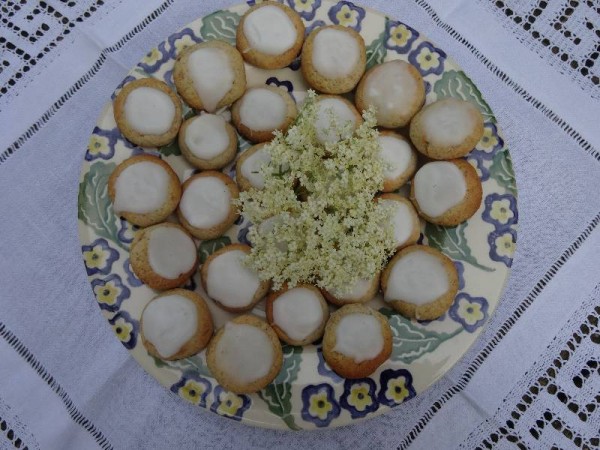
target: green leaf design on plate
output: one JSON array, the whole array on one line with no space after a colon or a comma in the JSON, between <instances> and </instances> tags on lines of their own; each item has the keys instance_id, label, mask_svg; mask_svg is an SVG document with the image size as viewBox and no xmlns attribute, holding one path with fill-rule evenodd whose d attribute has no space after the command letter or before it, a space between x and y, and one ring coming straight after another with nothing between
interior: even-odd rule
<instances>
[{"instance_id":1,"label":"green leaf design on plate","mask_svg":"<svg viewBox=\"0 0 600 450\"><path fill-rule=\"evenodd\" d=\"M198 251L200 262L202 265L210 255L227 245L231 244L231 240L228 236L224 236L211 240L205 240L200 243Z\"/></svg>"},{"instance_id":2,"label":"green leaf design on plate","mask_svg":"<svg viewBox=\"0 0 600 450\"><path fill-rule=\"evenodd\" d=\"M480 109L485 119L495 123L496 120L489 106L485 101L480 91L466 74L462 71L450 70L443 74L441 78L436 82L433 89L439 99L450 97L459 98L476 104Z\"/></svg>"},{"instance_id":3,"label":"green leaf design on plate","mask_svg":"<svg viewBox=\"0 0 600 450\"><path fill-rule=\"evenodd\" d=\"M240 153L252 146L252 143L244 138L240 135L238 133L238 152L240 152Z\"/></svg>"},{"instance_id":4,"label":"green leaf design on plate","mask_svg":"<svg viewBox=\"0 0 600 450\"><path fill-rule=\"evenodd\" d=\"M387 27L389 19L386 17L385 25L384 29L380 35L366 47L366 70L368 70L374 66L383 62L386 55L387 51L384 45Z\"/></svg>"},{"instance_id":5,"label":"green leaf design on plate","mask_svg":"<svg viewBox=\"0 0 600 450\"><path fill-rule=\"evenodd\" d=\"M203 40L216 40L214 39L224 40L234 45L236 41L236 36L237 26L240 20L240 15L226 10L220 10L209 15L204 18L200 30L200 34Z\"/></svg>"},{"instance_id":6,"label":"green leaf design on plate","mask_svg":"<svg viewBox=\"0 0 600 450\"><path fill-rule=\"evenodd\" d=\"M173 155L175 156L179 156L181 155L181 151L177 139L174 139L171 143L165 146L158 148L158 151L164 156L169 156Z\"/></svg>"},{"instance_id":7,"label":"green leaf design on plate","mask_svg":"<svg viewBox=\"0 0 600 450\"><path fill-rule=\"evenodd\" d=\"M488 272L496 271L495 269L487 267L479 263L476 258L472 255L465 236L465 229L468 225L468 222L464 222L456 227L444 227L428 223L426 224L425 233L429 245L439 250L452 259L459 260L469 263L473 266Z\"/></svg>"},{"instance_id":8,"label":"green leaf design on plate","mask_svg":"<svg viewBox=\"0 0 600 450\"><path fill-rule=\"evenodd\" d=\"M499 185L507 189L511 194L516 196L517 192L511 157L507 149L496 154L493 159L490 168L490 177L497 181Z\"/></svg>"},{"instance_id":9,"label":"green leaf design on plate","mask_svg":"<svg viewBox=\"0 0 600 450\"><path fill-rule=\"evenodd\" d=\"M259 397L264 400L271 412L281 418L290 429L296 430L300 429L295 423L293 415L290 414L292 410L291 398L292 396L292 384L296 380L301 364L302 359L301 355L303 347L286 345L283 348L283 356L284 358L282 368L275 380L264 389L258 392Z\"/></svg>"},{"instance_id":10,"label":"green leaf design on plate","mask_svg":"<svg viewBox=\"0 0 600 450\"><path fill-rule=\"evenodd\" d=\"M116 165L113 163L96 162L90 166L89 172L84 175L84 179L80 184L78 198L78 218L94 230L97 235L108 239L127 251L129 249L118 239L118 232L117 217L112 207L111 201L108 194L108 180Z\"/></svg>"},{"instance_id":11,"label":"green leaf design on plate","mask_svg":"<svg viewBox=\"0 0 600 450\"><path fill-rule=\"evenodd\" d=\"M381 308L379 311L387 317L392 330L393 338L393 351L390 359L397 361L401 361L406 364L410 364L425 354L434 351L439 345L455 336L464 330L461 326L451 333L440 333L426 329L407 319L392 310L388 308Z\"/></svg>"}]
</instances>

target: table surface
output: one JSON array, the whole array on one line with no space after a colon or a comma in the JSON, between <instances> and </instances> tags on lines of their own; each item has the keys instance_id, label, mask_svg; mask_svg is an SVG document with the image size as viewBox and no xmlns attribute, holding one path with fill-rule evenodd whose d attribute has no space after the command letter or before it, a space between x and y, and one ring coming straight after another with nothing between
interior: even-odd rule
<instances>
[{"instance_id":1,"label":"table surface","mask_svg":"<svg viewBox=\"0 0 600 450\"><path fill-rule=\"evenodd\" d=\"M480 337L458 364L425 393L387 414L346 428L298 433L260 429L227 420L181 401L142 370L118 341L99 312L82 265L76 214L79 174L89 135L105 102L128 71L149 49L195 18L235 3L230 1L98 0L28 2L5 0L0 7L0 299L0 448L313 448L600 448L600 151L600 4L596 1L444 0L366 1L361 2L412 26L448 52L474 81L493 110L509 144L519 188L519 233L513 269L502 300ZM307 7L321 0L285 0L299 7Z\"/></svg>"}]
</instances>

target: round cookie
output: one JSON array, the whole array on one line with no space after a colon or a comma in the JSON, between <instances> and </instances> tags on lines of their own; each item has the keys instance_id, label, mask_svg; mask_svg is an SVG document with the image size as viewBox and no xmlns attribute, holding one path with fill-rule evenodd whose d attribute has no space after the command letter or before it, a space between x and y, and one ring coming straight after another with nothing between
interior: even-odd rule
<instances>
[{"instance_id":1,"label":"round cookie","mask_svg":"<svg viewBox=\"0 0 600 450\"><path fill-rule=\"evenodd\" d=\"M417 69L409 63L399 60L393 60L372 67L364 76L357 87L355 101L359 111L367 110L371 106L375 106L377 122L379 126L387 128L398 128L406 125L419 110L425 101L425 89L422 77Z\"/></svg>"},{"instance_id":2,"label":"round cookie","mask_svg":"<svg viewBox=\"0 0 600 450\"><path fill-rule=\"evenodd\" d=\"M170 361L185 358L198 353L207 346L213 334L213 323L211 314L206 303L202 297L194 292L183 289L176 289L162 293L147 304L142 313L140 323L140 333L143 343L149 354L157 358Z\"/></svg>"},{"instance_id":3,"label":"round cookie","mask_svg":"<svg viewBox=\"0 0 600 450\"><path fill-rule=\"evenodd\" d=\"M320 95L317 99L317 107L315 121L315 134L318 142L323 145L337 142L342 139L346 139L350 137L354 131L363 121L361 116L352 103L343 97L331 95ZM353 128L344 128L348 122L352 122Z\"/></svg>"},{"instance_id":4,"label":"round cookie","mask_svg":"<svg viewBox=\"0 0 600 450\"><path fill-rule=\"evenodd\" d=\"M336 290L326 291L328 290L322 290L323 294L329 302L337 306L343 306L347 304L361 303L365 303L373 299L379 289L379 284L380 274L378 271L372 279L358 279L347 293L343 293Z\"/></svg>"},{"instance_id":5,"label":"round cookie","mask_svg":"<svg viewBox=\"0 0 600 450\"><path fill-rule=\"evenodd\" d=\"M417 154L408 140L399 134L391 131L379 131L379 142L381 147L379 155L385 164L384 169L384 181L383 192L391 192L397 190L409 181L416 171L417 161Z\"/></svg>"},{"instance_id":6,"label":"round cookie","mask_svg":"<svg viewBox=\"0 0 600 450\"><path fill-rule=\"evenodd\" d=\"M410 126L410 136L411 140L419 152L433 159L440 160L448 160L462 157L468 154L477 144L483 135L484 130L482 114L476 106L469 102L453 98L446 98L425 106L412 120Z\"/></svg>"},{"instance_id":7,"label":"round cookie","mask_svg":"<svg viewBox=\"0 0 600 450\"><path fill-rule=\"evenodd\" d=\"M305 28L301 18L296 12L286 5L270 1L265 1L250 8L241 19L237 28L236 41L237 48L245 60L252 65L265 69L278 69L286 67L298 56L304 41Z\"/></svg>"},{"instance_id":8,"label":"round cookie","mask_svg":"<svg viewBox=\"0 0 600 450\"><path fill-rule=\"evenodd\" d=\"M373 373L391 355L392 347L392 331L385 316L367 306L359 304L351 304L342 307L332 314L326 326L323 341L323 356L325 360L338 375L350 379L364 378Z\"/></svg>"},{"instance_id":9,"label":"round cookie","mask_svg":"<svg viewBox=\"0 0 600 450\"><path fill-rule=\"evenodd\" d=\"M182 125L179 134L178 141L181 151L186 160L199 169L208 170L221 169L231 162L235 157L237 150L237 136L234 128L222 116L210 114L204 114L187 119Z\"/></svg>"},{"instance_id":10,"label":"round cookie","mask_svg":"<svg viewBox=\"0 0 600 450\"><path fill-rule=\"evenodd\" d=\"M262 166L267 164L271 161L270 154L264 150L264 146L268 143L260 143L249 148L240 155L236 163L236 180L241 191L246 191L252 188L263 189L265 182L264 178L260 170Z\"/></svg>"},{"instance_id":11,"label":"round cookie","mask_svg":"<svg viewBox=\"0 0 600 450\"><path fill-rule=\"evenodd\" d=\"M356 31L351 28L338 25L331 25L317 28L312 31L306 40L301 55L301 70L305 79L310 86L319 91L330 94L338 94L350 92L357 85L364 73L366 66L366 52L364 40Z\"/></svg>"},{"instance_id":12,"label":"round cookie","mask_svg":"<svg viewBox=\"0 0 600 450\"><path fill-rule=\"evenodd\" d=\"M427 246L419 245L413 245L400 250L390 261L382 273L381 284L384 296L384 301L389 303L394 309L406 317L421 320L433 320L438 318L448 310L454 300L458 290L458 278L457 271L452 261L439 251Z\"/></svg>"},{"instance_id":13,"label":"round cookie","mask_svg":"<svg viewBox=\"0 0 600 450\"><path fill-rule=\"evenodd\" d=\"M228 176L216 171L207 171L192 176L182 185L183 191L177 213L180 223L195 237L199 239L214 239L224 234L233 224L239 215L236 208L233 204L233 200L238 199L239 191L234 181Z\"/></svg>"},{"instance_id":14,"label":"round cookie","mask_svg":"<svg viewBox=\"0 0 600 450\"><path fill-rule=\"evenodd\" d=\"M108 193L113 205L115 213L137 226L144 227L162 222L176 209L181 197L181 188L179 178L168 164L156 156L148 155L137 155L127 159L119 164L110 175L108 182Z\"/></svg>"},{"instance_id":15,"label":"round cookie","mask_svg":"<svg viewBox=\"0 0 600 450\"><path fill-rule=\"evenodd\" d=\"M207 351L207 364L212 374L225 389L239 394L256 392L264 388L276 377L280 370L283 362L282 348L277 335L267 323L251 314L237 317L226 324L219 330L209 344Z\"/></svg>"},{"instance_id":16,"label":"round cookie","mask_svg":"<svg viewBox=\"0 0 600 450\"><path fill-rule=\"evenodd\" d=\"M411 184L410 198L420 215L428 221L432 223L444 226L456 226L473 216L480 207L482 199L482 185L477 173L471 164L462 159L446 161L433 161L422 166L415 175Z\"/></svg>"},{"instance_id":17,"label":"round cookie","mask_svg":"<svg viewBox=\"0 0 600 450\"><path fill-rule=\"evenodd\" d=\"M289 289L285 287L276 292L272 292L267 298L266 307L267 321L282 341L295 346L307 345L314 342L322 337L326 323L329 317L329 308L319 289L311 285L302 284Z\"/></svg>"},{"instance_id":18,"label":"round cookie","mask_svg":"<svg viewBox=\"0 0 600 450\"><path fill-rule=\"evenodd\" d=\"M153 78L145 78L132 81L125 85L114 100L113 107L113 114L118 127L125 138L137 145L145 147L160 147L168 144L177 136L182 120L182 110L181 101L173 90L165 83Z\"/></svg>"},{"instance_id":19,"label":"round cookie","mask_svg":"<svg viewBox=\"0 0 600 450\"><path fill-rule=\"evenodd\" d=\"M270 141L273 137L273 132L279 130L284 133L294 120L297 114L296 103L289 93L278 87L264 85L259 87L249 88L245 93L232 107L232 120L239 133L247 139L254 143Z\"/></svg>"},{"instance_id":20,"label":"round cookie","mask_svg":"<svg viewBox=\"0 0 600 450\"><path fill-rule=\"evenodd\" d=\"M198 261L196 245L185 229L177 224L165 222L137 231L130 248L130 263L135 274L143 283L154 289L161 290L172 289L185 283L194 274Z\"/></svg>"},{"instance_id":21,"label":"round cookie","mask_svg":"<svg viewBox=\"0 0 600 450\"><path fill-rule=\"evenodd\" d=\"M246 88L246 77L243 59L237 49L224 41L216 40L211 40L188 47L178 56L173 69L173 78L177 91L188 105L197 110L205 110L212 113L221 108L231 104L243 95Z\"/></svg>"},{"instance_id":22,"label":"round cookie","mask_svg":"<svg viewBox=\"0 0 600 450\"><path fill-rule=\"evenodd\" d=\"M200 270L202 284L208 296L216 302L224 309L231 312L243 312L251 310L268 292L271 284L269 280L261 281L258 274L244 265L243 258L252 251L248 245L240 244L231 244L220 249L207 258Z\"/></svg>"},{"instance_id":23,"label":"round cookie","mask_svg":"<svg viewBox=\"0 0 600 450\"><path fill-rule=\"evenodd\" d=\"M420 236L420 221L417 213L411 202L406 198L398 194L391 193L387 193L378 197L379 202L386 206L390 205L393 209L391 221L393 228L393 232L397 250L410 245L416 244Z\"/></svg>"}]
</instances>

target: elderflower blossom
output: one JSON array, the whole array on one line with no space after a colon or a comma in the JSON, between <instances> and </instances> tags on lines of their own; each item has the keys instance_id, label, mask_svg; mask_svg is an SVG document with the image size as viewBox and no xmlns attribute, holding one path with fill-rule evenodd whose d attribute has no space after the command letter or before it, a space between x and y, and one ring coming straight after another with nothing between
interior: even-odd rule
<instances>
[{"instance_id":1,"label":"elderflower blossom","mask_svg":"<svg viewBox=\"0 0 600 450\"><path fill-rule=\"evenodd\" d=\"M370 279L381 269L395 248L389 210L373 200L375 195L382 187L384 164L378 156L379 146L375 115L372 109L363 114L364 122L352 133L343 133L351 124L336 124L331 110L332 128L326 132L334 132L339 136L351 136L336 142L322 145L317 142L315 126L317 96L310 91L296 121L286 134L276 133L273 141L264 147L270 154L272 161L259 169L266 180L262 191L254 188L241 193L237 203L241 213L254 224L249 233L253 248L246 260L247 265L257 271L261 279L271 279L275 290L286 284L291 287L301 283L311 283L325 289L346 293L358 279Z\"/></svg>"}]
</instances>

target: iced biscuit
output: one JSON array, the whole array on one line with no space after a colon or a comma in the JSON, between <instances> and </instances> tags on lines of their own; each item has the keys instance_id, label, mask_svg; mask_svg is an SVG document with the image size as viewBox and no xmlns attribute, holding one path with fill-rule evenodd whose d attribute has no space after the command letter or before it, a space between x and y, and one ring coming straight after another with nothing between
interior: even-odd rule
<instances>
[{"instance_id":1,"label":"iced biscuit","mask_svg":"<svg viewBox=\"0 0 600 450\"><path fill-rule=\"evenodd\" d=\"M143 227L162 222L177 208L181 195L181 188L179 179L169 165L156 156L148 155L138 155L127 159L118 165L112 172L108 182L108 193L113 205L114 212L135 225Z\"/></svg>"},{"instance_id":2,"label":"iced biscuit","mask_svg":"<svg viewBox=\"0 0 600 450\"><path fill-rule=\"evenodd\" d=\"M263 189L265 185L264 177L261 172L261 167L269 164L271 160L270 155L263 147L268 143L260 143L249 148L240 155L236 163L236 180L241 191L245 191L251 188L259 189Z\"/></svg>"},{"instance_id":3,"label":"iced biscuit","mask_svg":"<svg viewBox=\"0 0 600 450\"><path fill-rule=\"evenodd\" d=\"M477 144L483 135L483 118L480 111L476 106L469 102L453 98L447 98L425 106L413 119L410 126L410 136L411 140L419 152L433 159L444 160L459 158L468 154Z\"/></svg>"},{"instance_id":4,"label":"iced biscuit","mask_svg":"<svg viewBox=\"0 0 600 450\"><path fill-rule=\"evenodd\" d=\"M133 271L140 280L151 288L159 290L173 289L185 283L194 274L198 260L196 245L191 237L184 228L177 224L165 222L137 231L130 248L130 261Z\"/></svg>"},{"instance_id":5,"label":"iced biscuit","mask_svg":"<svg viewBox=\"0 0 600 450\"><path fill-rule=\"evenodd\" d=\"M320 95L317 100L317 107L315 121L315 129L317 141L322 145L335 143L343 139L350 138L355 129L364 121L352 103L343 97L330 95Z\"/></svg>"},{"instance_id":6,"label":"iced biscuit","mask_svg":"<svg viewBox=\"0 0 600 450\"><path fill-rule=\"evenodd\" d=\"M329 308L319 289L311 285L303 284L290 289L284 287L280 290L272 293L267 297L266 310L267 320L281 340L291 345L307 345L321 338L327 321L329 317Z\"/></svg>"},{"instance_id":7,"label":"iced biscuit","mask_svg":"<svg viewBox=\"0 0 600 450\"><path fill-rule=\"evenodd\" d=\"M255 66L265 69L279 69L287 66L298 56L304 41L305 28L301 18L296 12L286 5L271 1L265 1L250 8L243 16L237 28L236 42L239 51L247 62Z\"/></svg>"},{"instance_id":8,"label":"iced biscuit","mask_svg":"<svg viewBox=\"0 0 600 450\"><path fill-rule=\"evenodd\" d=\"M381 284L385 301L404 316L421 320L435 320L448 310L455 298L458 288L458 277L456 269L452 261L440 252L428 246L414 245L400 250L390 261L382 273Z\"/></svg>"},{"instance_id":9,"label":"iced biscuit","mask_svg":"<svg viewBox=\"0 0 600 450\"><path fill-rule=\"evenodd\" d=\"M177 136L182 120L182 109L181 102L173 90L163 82L153 78L145 78L132 81L125 85L114 100L114 117L118 127L125 138L137 145L145 147L157 147L167 145Z\"/></svg>"},{"instance_id":10,"label":"iced biscuit","mask_svg":"<svg viewBox=\"0 0 600 450\"><path fill-rule=\"evenodd\" d=\"M408 141L399 134L391 131L379 131L380 157L384 164L384 183L383 192L392 192L398 189L408 182L415 172L417 164L417 154Z\"/></svg>"},{"instance_id":11,"label":"iced biscuit","mask_svg":"<svg viewBox=\"0 0 600 450\"><path fill-rule=\"evenodd\" d=\"M416 211L410 200L398 194L388 193L378 197L378 200L383 206L392 208L391 219L396 249L400 249L406 246L416 244L420 236L420 221Z\"/></svg>"},{"instance_id":12,"label":"iced biscuit","mask_svg":"<svg viewBox=\"0 0 600 450\"><path fill-rule=\"evenodd\" d=\"M173 78L178 92L187 104L197 110L204 110L212 113L221 108L231 104L243 95L246 88L246 80L244 63L242 57L236 48L224 41L216 40L210 40L186 48L177 58L173 71Z\"/></svg>"},{"instance_id":13,"label":"iced biscuit","mask_svg":"<svg viewBox=\"0 0 600 450\"><path fill-rule=\"evenodd\" d=\"M157 358L165 360L175 360L185 358L198 353L207 346L213 334L213 323L210 311L203 298L195 292L182 289L176 289L162 293L147 304L142 313L140 325L140 332L144 346L151 355Z\"/></svg>"},{"instance_id":14,"label":"iced biscuit","mask_svg":"<svg viewBox=\"0 0 600 450\"><path fill-rule=\"evenodd\" d=\"M379 126L387 128L395 128L405 126L420 109L425 99L425 90L423 80L418 70L407 62L399 60L393 60L374 66L365 74L357 88L355 100L359 112L366 110L371 106L375 106L377 122Z\"/></svg>"},{"instance_id":15,"label":"iced biscuit","mask_svg":"<svg viewBox=\"0 0 600 450\"><path fill-rule=\"evenodd\" d=\"M237 393L250 393L258 391L265 387L276 377L280 370L283 362L282 348L277 335L267 323L257 317L249 315L245 315L236 318L225 324L216 334L209 344L207 352L207 364L212 374L225 389Z\"/></svg>"},{"instance_id":16,"label":"iced biscuit","mask_svg":"<svg viewBox=\"0 0 600 450\"><path fill-rule=\"evenodd\" d=\"M239 215L232 201L238 198L239 191L234 181L223 173L214 171L207 171L192 176L182 185L183 191L177 213L180 223L195 237L202 239L214 239L224 234L233 224Z\"/></svg>"},{"instance_id":17,"label":"iced biscuit","mask_svg":"<svg viewBox=\"0 0 600 450\"><path fill-rule=\"evenodd\" d=\"M241 312L248 311L267 294L270 287L270 281L261 281L256 272L244 265L244 258L252 251L249 246L242 244L232 244L222 248L208 257L200 270L202 284L209 297L215 301L224 309L231 312Z\"/></svg>"},{"instance_id":18,"label":"iced biscuit","mask_svg":"<svg viewBox=\"0 0 600 450\"><path fill-rule=\"evenodd\" d=\"M410 197L420 215L428 221L435 224L446 226L455 226L470 218L478 210L482 200L482 184L474 167L466 161L461 159L446 161L435 161L427 163L418 170L411 184L411 190Z\"/></svg>"},{"instance_id":19,"label":"iced biscuit","mask_svg":"<svg viewBox=\"0 0 600 450\"><path fill-rule=\"evenodd\" d=\"M391 355L392 347L392 331L385 316L367 306L359 304L353 304L344 306L332 314L326 326L323 341L323 355L325 360L339 376L350 379L364 378L373 373Z\"/></svg>"},{"instance_id":20,"label":"iced biscuit","mask_svg":"<svg viewBox=\"0 0 600 450\"><path fill-rule=\"evenodd\" d=\"M357 85L364 73L366 65L366 51L363 38L353 29L338 25L330 25L314 29L307 38L302 51L301 60L301 68L303 76L309 85L319 91L330 94L338 94L350 92Z\"/></svg>"},{"instance_id":21,"label":"iced biscuit","mask_svg":"<svg viewBox=\"0 0 600 450\"><path fill-rule=\"evenodd\" d=\"M234 128L222 116L209 114L203 114L191 118L185 121L181 127L178 139L179 146L183 155L191 164L200 169L205 170L221 169L231 162L235 157L237 150L237 136Z\"/></svg>"},{"instance_id":22,"label":"iced biscuit","mask_svg":"<svg viewBox=\"0 0 600 450\"><path fill-rule=\"evenodd\" d=\"M379 286L380 273L378 272L370 279L358 279L350 289L349 292L345 293L335 289L329 290L322 290L323 294L329 302L337 306L341 306L354 303L364 303L372 300L377 293Z\"/></svg>"},{"instance_id":23,"label":"iced biscuit","mask_svg":"<svg viewBox=\"0 0 600 450\"><path fill-rule=\"evenodd\" d=\"M273 137L273 132L278 129L284 133L294 120L297 114L296 103L289 93L278 87L264 85L248 89L245 94L232 106L232 120L239 133L252 142L256 143L270 141Z\"/></svg>"}]
</instances>

